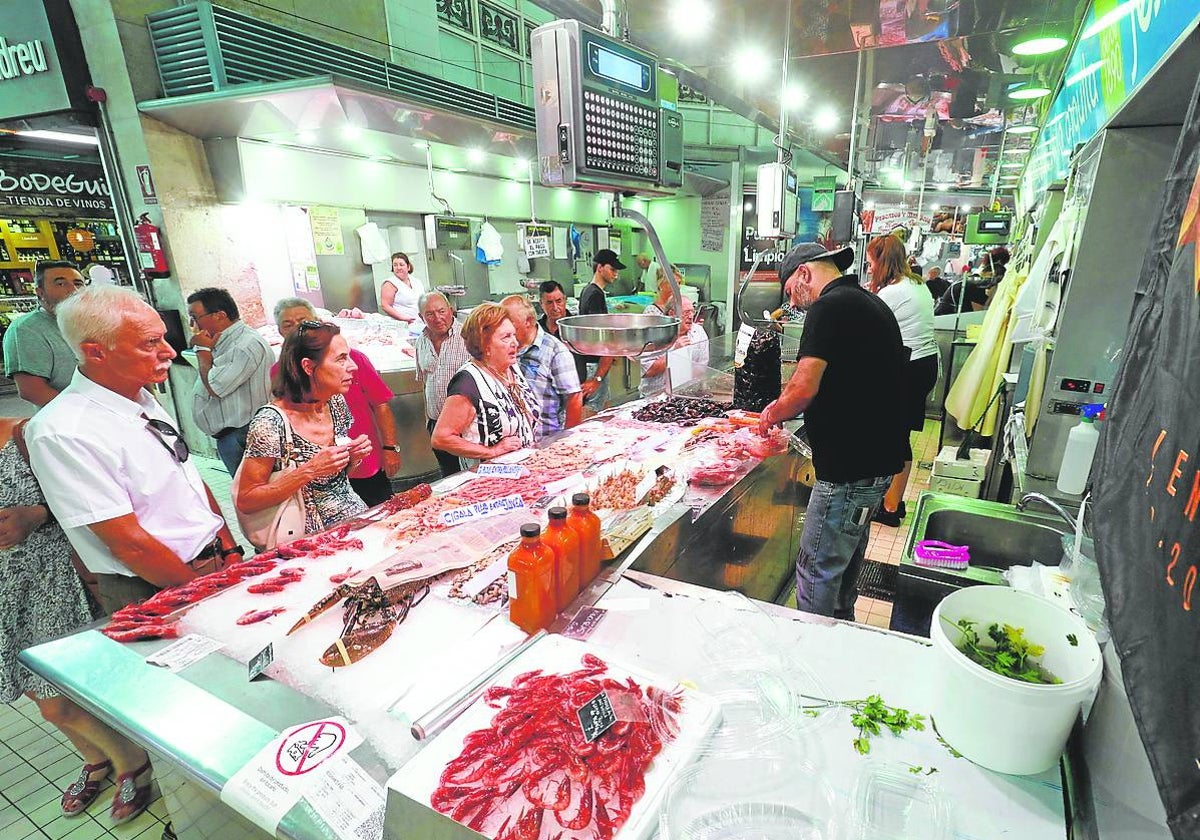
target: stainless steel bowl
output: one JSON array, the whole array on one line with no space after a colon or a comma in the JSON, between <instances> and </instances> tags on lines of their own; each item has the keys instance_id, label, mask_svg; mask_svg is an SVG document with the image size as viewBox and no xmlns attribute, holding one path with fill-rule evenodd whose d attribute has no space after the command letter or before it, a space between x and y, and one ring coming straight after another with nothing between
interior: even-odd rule
<instances>
[{"instance_id":1,"label":"stainless steel bowl","mask_svg":"<svg viewBox=\"0 0 1200 840\"><path fill-rule=\"evenodd\" d=\"M579 354L608 357L615 356L636 356L663 353L673 345L679 334L680 319L661 315L630 314L568 316L558 321L559 337Z\"/></svg>"}]
</instances>

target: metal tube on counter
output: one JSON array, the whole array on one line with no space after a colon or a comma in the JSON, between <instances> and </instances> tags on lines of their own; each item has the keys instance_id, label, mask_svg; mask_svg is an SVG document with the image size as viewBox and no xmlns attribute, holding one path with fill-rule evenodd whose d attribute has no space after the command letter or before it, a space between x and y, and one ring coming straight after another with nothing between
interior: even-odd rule
<instances>
[{"instance_id":1,"label":"metal tube on counter","mask_svg":"<svg viewBox=\"0 0 1200 840\"><path fill-rule=\"evenodd\" d=\"M449 695L414 722L410 730L414 739L420 741L434 737L465 712L478 698L497 674L541 638L547 635L546 630L541 630L515 646L471 680Z\"/></svg>"}]
</instances>

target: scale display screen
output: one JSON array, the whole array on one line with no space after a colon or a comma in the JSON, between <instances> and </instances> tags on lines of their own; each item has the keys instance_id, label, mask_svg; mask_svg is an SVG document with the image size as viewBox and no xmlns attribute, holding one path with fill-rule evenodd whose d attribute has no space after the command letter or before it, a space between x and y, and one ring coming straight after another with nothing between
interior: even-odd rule
<instances>
[{"instance_id":1,"label":"scale display screen","mask_svg":"<svg viewBox=\"0 0 1200 840\"><path fill-rule=\"evenodd\" d=\"M654 87L656 70L652 62L641 60L630 51L620 50L617 46L604 43L595 38L585 38L588 71L596 78L619 85L633 92L645 95L651 95Z\"/></svg>"}]
</instances>

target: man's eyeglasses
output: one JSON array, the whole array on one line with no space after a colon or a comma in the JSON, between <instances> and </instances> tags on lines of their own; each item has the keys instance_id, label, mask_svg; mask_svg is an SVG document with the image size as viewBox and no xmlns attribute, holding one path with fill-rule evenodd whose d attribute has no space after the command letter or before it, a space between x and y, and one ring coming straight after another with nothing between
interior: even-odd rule
<instances>
[{"instance_id":1,"label":"man's eyeglasses","mask_svg":"<svg viewBox=\"0 0 1200 840\"><path fill-rule=\"evenodd\" d=\"M187 461L190 454L190 449L178 431L167 422L153 418L145 418L148 427L159 441L173 456L177 462L182 464Z\"/></svg>"}]
</instances>

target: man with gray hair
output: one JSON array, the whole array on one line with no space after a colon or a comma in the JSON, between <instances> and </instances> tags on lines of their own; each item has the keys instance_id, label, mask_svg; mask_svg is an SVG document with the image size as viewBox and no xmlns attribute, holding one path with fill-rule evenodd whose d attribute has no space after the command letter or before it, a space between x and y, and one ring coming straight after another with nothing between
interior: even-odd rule
<instances>
[{"instance_id":1,"label":"man with gray hair","mask_svg":"<svg viewBox=\"0 0 1200 840\"><path fill-rule=\"evenodd\" d=\"M356 366L352 384L345 396L353 421L348 434L352 439L365 434L371 442L371 450L350 473L349 480L354 491L371 507L392 497L391 479L400 471L402 462L398 446L394 415L388 403L394 395L367 356L357 349L351 348L349 354ZM306 321L318 320L311 302L302 298L291 297L279 300L274 307L275 320L280 333L286 339ZM271 369L272 379L278 367L277 363Z\"/></svg>"},{"instance_id":2,"label":"man with gray hair","mask_svg":"<svg viewBox=\"0 0 1200 840\"><path fill-rule=\"evenodd\" d=\"M3 348L5 374L13 379L21 398L39 407L44 406L69 384L76 366L75 356L59 331L54 314L57 305L87 284L79 270L69 261L42 261L35 268L35 286L40 308L15 320L4 333Z\"/></svg>"},{"instance_id":3,"label":"man with gray hair","mask_svg":"<svg viewBox=\"0 0 1200 840\"><path fill-rule=\"evenodd\" d=\"M57 317L63 335L79 362L69 385L29 423L26 434L31 464L49 506L86 568L97 576L100 603L109 612L146 598L161 588L186 582L242 558L242 548L237 546L213 496L200 477L180 432L148 389L165 381L175 352L166 341L166 328L159 314L129 288L102 286L83 290L58 306Z\"/></svg>"},{"instance_id":4,"label":"man with gray hair","mask_svg":"<svg viewBox=\"0 0 1200 840\"><path fill-rule=\"evenodd\" d=\"M524 295L514 294L501 299L516 330L517 338L521 346L519 361L522 372L538 400L540 409L535 436L540 439L577 425L582 421L583 395L572 352L561 342L541 328L532 305Z\"/></svg>"},{"instance_id":5,"label":"man with gray hair","mask_svg":"<svg viewBox=\"0 0 1200 840\"><path fill-rule=\"evenodd\" d=\"M416 356L417 378L425 382L425 407L428 431L432 431L447 399L447 390L450 380L471 358L461 334L461 328L455 319L455 314L447 297L440 292L432 291L422 295L418 302L418 314L426 326L413 342ZM438 462L442 475L446 476L459 472L461 468L458 456L434 448L433 452Z\"/></svg>"}]
</instances>

